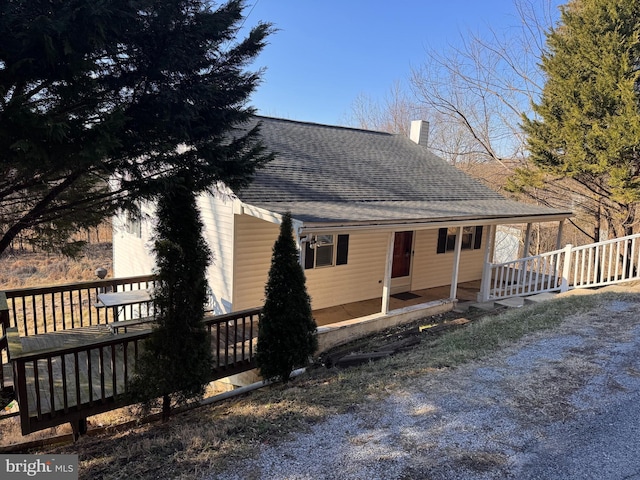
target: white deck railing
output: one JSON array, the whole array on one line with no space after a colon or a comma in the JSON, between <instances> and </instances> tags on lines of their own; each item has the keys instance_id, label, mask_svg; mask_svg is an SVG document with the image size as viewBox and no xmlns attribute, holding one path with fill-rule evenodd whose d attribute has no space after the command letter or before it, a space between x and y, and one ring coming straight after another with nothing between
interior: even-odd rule
<instances>
[{"instance_id":1,"label":"white deck railing","mask_svg":"<svg viewBox=\"0 0 640 480\"><path fill-rule=\"evenodd\" d=\"M578 288L590 288L640 279L640 234L633 235L577 247L568 245L563 249L498 264L486 264L483 274L481 297L481 301L496 300L510 297L531 295L545 292L562 291Z\"/></svg>"}]
</instances>

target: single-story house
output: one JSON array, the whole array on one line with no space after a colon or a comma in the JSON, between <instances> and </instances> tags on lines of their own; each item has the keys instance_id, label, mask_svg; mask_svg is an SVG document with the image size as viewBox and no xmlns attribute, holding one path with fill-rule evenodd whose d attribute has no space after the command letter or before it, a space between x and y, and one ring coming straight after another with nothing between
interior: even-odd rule
<instances>
[{"instance_id":1,"label":"single-story house","mask_svg":"<svg viewBox=\"0 0 640 480\"><path fill-rule=\"evenodd\" d=\"M448 285L445 297L455 300L459 283L481 280L484 263L490 261L497 226L555 221L562 223L571 213L507 199L430 152L427 147L428 122L412 121L410 137L367 130L256 116L253 122L261 122L261 137L267 149L275 153L275 159L256 173L254 180L246 189L233 192L221 185L216 194L201 195L199 201L206 238L214 254L214 260L208 271L213 307L218 314L262 306L273 245L277 237L282 214L292 212L295 238L300 248L300 263L304 267L313 311L378 298L379 312L386 314L390 309L390 296ZM149 206L144 206L147 217L140 222L121 217L114 220L114 273L118 277L151 273L154 262L150 252L153 214Z\"/></svg>"}]
</instances>

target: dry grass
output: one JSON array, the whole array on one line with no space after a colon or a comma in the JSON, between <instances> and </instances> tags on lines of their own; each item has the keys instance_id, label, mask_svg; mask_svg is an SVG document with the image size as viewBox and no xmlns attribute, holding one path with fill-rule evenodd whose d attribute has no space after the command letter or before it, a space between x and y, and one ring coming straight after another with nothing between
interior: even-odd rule
<instances>
[{"instance_id":1,"label":"dry grass","mask_svg":"<svg viewBox=\"0 0 640 480\"><path fill-rule=\"evenodd\" d=\"M111 243L88 244L79 257L74 259L59 255L40 252L5 252L0 258L0 290L66 283L89 280L95 280L95 269L101 266L108 269L110 276L112 272L112 248ZM36 440L71 433L70 425L63 425L26 436L22 436L18 417L0 420L0 446ZM104 418L93 418L94 422L107 424L119 422L123 420L120 413L109 412ZM111 241L106 231L101 231L99 238Z\"/></svg>"},{"instance_id":2,"label":"dry grass","mask_svg":"<svg viewBox=\"0 0 640 480\"><path fill-rule=\"evenodd\" d=\"M81 461L80 478L198 478L205 472L222 468L230 462L256 454L258 446L279 442L296 432L308 430L312 425L332 415L346 412L406 388L425 376L440 370L484 358L514 343L525 335L557 327L565 317L592 309L611 297L571 297L531 307L527 307L477 321L466 327L423 342L410 351L370 364L345 370L316 367L286 385L275 385L241 397L178 414L167 424L153 424L132 428L125 432L82 438L77 444L48 450L59 453L79 453ZM556 382L561 383L565 380L559 369Z\"/></svg>"},{"instance_id":3,"label":"dry grass","mask_svg":"<svg viewBox=\"0 0 640 480\"><path fill-rule=\"evenodd\" d=\"M78 258L73 259L59 255L37 252L5 253L0 258L0 290L66 283L96 279L95 270L99 267L105 267L112 276L112 248L111 243L89 244L83 250Z\"/></svg>"}]
</instances>

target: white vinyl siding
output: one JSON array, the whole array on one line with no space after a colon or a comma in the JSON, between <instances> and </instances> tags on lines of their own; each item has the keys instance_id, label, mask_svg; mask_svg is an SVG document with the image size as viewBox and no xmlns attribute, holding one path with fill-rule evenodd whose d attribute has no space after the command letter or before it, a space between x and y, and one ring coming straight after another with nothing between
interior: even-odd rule
<instances>
[{"instance_id":1,"label":"white vinyl siding","mask_svg":"<svg viewBox=\"0 0 640 480\"><path fill-rule=\"evenodd\" d=\"M212 259L207 271L207 278L212 295L211 302L215 314L229 313L232 309L234 236L234 217L233 212L234 200L210 195L204 194L198 198L198 205L204 227L203 235L212 253Z\"/></svg>"},{"instance_id":2,"label":"white vinyl siding","mask_svg":"<svg viewBox=\"0 0 640 480\"><path fill-rule=\"evenodd\" d=\"M139 224L139 230L135 232L128 231L127 224L127 214L123 213L114 217L112 222L113 228L112 244L113 250L113 271L114 277L125 277L152 274L155 264L155 260L152 249L153 222L149 219L154 218L154 208L145 204L142 208L142 217Z\"/></svg>"}]
</instances>

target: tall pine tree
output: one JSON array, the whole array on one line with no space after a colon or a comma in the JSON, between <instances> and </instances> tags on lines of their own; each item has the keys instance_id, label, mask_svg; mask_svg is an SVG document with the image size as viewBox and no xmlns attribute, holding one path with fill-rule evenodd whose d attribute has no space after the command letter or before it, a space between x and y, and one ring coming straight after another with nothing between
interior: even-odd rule
<instances>
[{"instance_id":1,"label":"tall pine tree","mask_svg":"<svg viewBox=\"0 0 640 480\"><path fill-rule=\"evenodd\" d=\"M0 205L0 254L20 235L39 245L74 250L65 242L82 227L94 226L120 208L134 208L138 197L148 198L158 192L158 186L180 168L189 168L200 190L220 181L233 188L244 185L266 159L258 147L257 129L231 139L229 132L253 114L246 101L260 80L260 72L245 71L265 45L271 26L260 23L243 38L237 38L245 7L243 0L216 2L205 0L12 0L0 2Z\"/></svg>"},{"instance_id":2,"label":"tall pine tree","mask_svg":"<svg viewBox=\"0 0 640 480\"><path fill-rule=\"evenodd\" d=\"M157 398L161 399L163 421L169 417L172 404L203 396L205 386L210 380L214 365L209 338L203 323L206 294L206 269L210 260L210 251L202 235L202 225L196 203L193 180L187 172L183 172L165 186L165 190L159 195L157 210L158 222L154 247L158 278L153 298L157 312L157 321L150 338L145 342L143 351L135 365L135 375L130 387L135 399L152 406Z\"/></svg>"},{"instance_id":3,"label":"tall pine tree","mask_svg":"<svg viewBox=\"0 0 640 480\"><path fill-rule=\"evenodd\" d=\"M274 244L271 265L265 290L265 301L260 317L256 360L263 378L271 380L277 379L287 383L294 368L307 365L312 354L317 350L316 323L312 316L310 298L306 289L306 282L303 270L299 262L299 256L292 233L292 222L290 213L286 213L283 217L278 238Z\"/></svg>"},{"instance_id":4,"label":"tall pine tree","mask_svg":"<svg viewBox=\"0 0 640 480\"><path fill-rule=\"evenodd\" d=\"M577 180L604 209L612 230L622 224L623 229L617 233L630 234L636 221L636 206L640 196L640 5L637 0L573 0L561 9L561 22L547 35L547 52L542 59L542 68L548 77L540 101L533 106L536 115L534 119L524 118L523 126L533 162L545 171Z\"/></svg>"}]
</instances>

